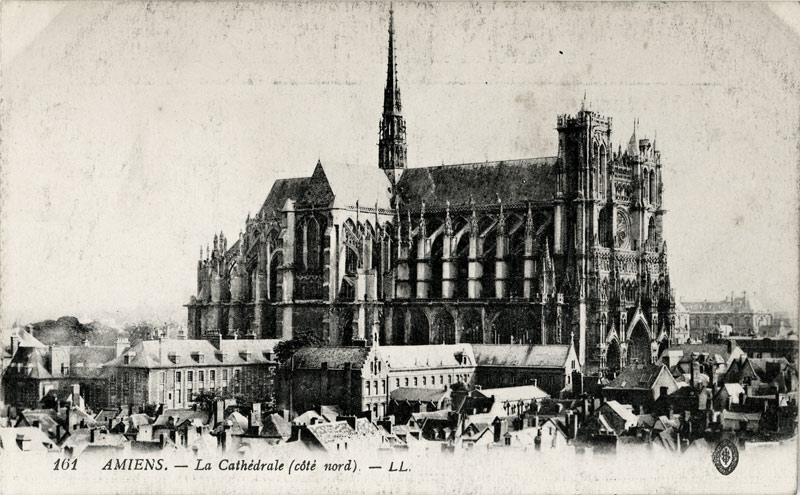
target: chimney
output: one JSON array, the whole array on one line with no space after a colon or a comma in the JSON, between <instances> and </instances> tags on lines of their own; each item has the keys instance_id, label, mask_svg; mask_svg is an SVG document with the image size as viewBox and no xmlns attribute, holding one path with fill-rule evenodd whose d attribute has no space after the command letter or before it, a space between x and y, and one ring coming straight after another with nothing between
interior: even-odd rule
<instances>
[{"instance_id":1,"label":"chimney","mask_svg":"<svg viewBox=\"0 0 800 495\"><path fill-rule=\"evenodd\" d=\"M96 428L91 428L89 434L90 432L90 440L89 438L90 443L94 443L96 439Z\"/></svg>"},{"instance_id":2,"label":"chimney","mask_svg":"<svg viewBox=\"0 0 800 495\"><path fill-rule=\"evenodd\" d=\"M12 357L13 357L17 350L19 346L19 339L16 335L12 335L10 339L10 352Z\"/></svg>"},{"instance_id":3,"label":"chimney","mask_svg":"<svg viewBox=\"0 0 800 495\"><path fill-rule=\"evenodd\" d=\"M495 443L499 443L501 441L502 427L502 421L498 419L496 419L493 425L494 429L493 430L493 438Z\"/></svg>"},{"instance_id":4,"label":"chimney","mask_svg":"<svg viewBox=\"0 0 800 495\"><path fill-rule=\"evenodd\" d=\"M116 338L115 351L116 358L117 357L121 356L124 350L129 346L129 342L127 338L121 336Z\"/></svg>"},{"instance_id":5,"label":"chimney","mask_svg":"<svg viewBox=\"0 0 800 495\"><path fill-rule=\"evenodd\" d=\"M301 441L302 439L302 433L304 426L299 424L292 424L291 427L291 435L289 441Z\"/></svg>"}]
</instances>

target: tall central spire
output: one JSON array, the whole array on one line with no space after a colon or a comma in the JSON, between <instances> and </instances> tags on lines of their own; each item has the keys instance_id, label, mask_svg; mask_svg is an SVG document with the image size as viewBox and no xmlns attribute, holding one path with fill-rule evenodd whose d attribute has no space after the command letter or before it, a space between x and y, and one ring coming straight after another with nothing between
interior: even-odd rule
<instances>
[{"instance_id":1,"label":"tall central spire","mask_svg":"<svg viewBox=\"0 0 800 495\"><path fill-rule=\"evenodd\" d=\"M399 87L397 81L397 73L394 48L394 36L393 7L390 2L389 19L389 33L387 79L384 94L383 111L379 129L379 167L385 171L393 185L406 167L405 123L402 115L402 108Z\"/></svg>"}]
</instances>

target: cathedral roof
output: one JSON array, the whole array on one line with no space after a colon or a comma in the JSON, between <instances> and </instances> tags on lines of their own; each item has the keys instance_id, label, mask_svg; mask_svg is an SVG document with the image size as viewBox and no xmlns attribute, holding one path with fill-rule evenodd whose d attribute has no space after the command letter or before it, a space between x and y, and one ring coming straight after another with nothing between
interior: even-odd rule
<instances>
[{"instance_id":1,"label":"cathedral roof","mask_svg":"<svg viewBox=\"0 0 800 495\"><path fill-rule=\"evenodd\" d=\"M365 166L347 163L318 162L311 176L298 178L280 179L275 181L259 213L269 216L276 212L280 212L288 199L295 200L297 208L315 206L341 208L354 207L358 204L362 208L371 208L390 209L391 185L384 172L375 166Z\"/></svg>"},{"instance_id":2,"label":"cathedral roof","mask_svg":"<svg viewBox=\"0 0 800 495\"><path fill-rule=\"evenodd\" d=\"M411 209L418 209L424 200L427 208L444 207L449 200L451 205L468 205L472 199L477 205L496 204L499 196L505 204L522 203L529 201L552 201L556 186L556 167L557 157L536 158L440 166L406 169L398 183L397 189L403 203L409 205Z\"/></svg>"},{"instance_id":3,"label":"cathedral roof","mask_svg":"<svg viewBox=\"0 0 800 495\"><path fill-rule=\"evenodd\" d=\"M376 166L365 166L347 163L326 162L321 164L319 161L312 176L312 188L317 181L324 180L329 188L332 195L331 207L355 207L357 203L361 208L374 208L387 209L391 208L391 184L385 173ZM319 200L309 187L301 203L312 202Z\"/></svg>"},{"instance_id":4,"label":"cathedral roof","mask_svg":"<svg viewBox=\"0 0 800 495\"><path fill-rule=\"evenodd\" d=\"M260 211L261 214L267 214L269 217L274 212L281 210L287 199L296 199L305 191L311 179L310 177L302 177L298 178L279 179L275 181Z\"/></svg>"}]
</instances>

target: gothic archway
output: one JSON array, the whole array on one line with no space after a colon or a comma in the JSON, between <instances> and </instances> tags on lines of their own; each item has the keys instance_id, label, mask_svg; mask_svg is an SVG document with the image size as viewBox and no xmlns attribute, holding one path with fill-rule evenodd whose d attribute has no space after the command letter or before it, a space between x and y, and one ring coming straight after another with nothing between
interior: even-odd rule
<instances>
[{"instance_id":1,"label":"gothic archway","mask_svg":"<svg viewBox=\"0 0 800 495\"><path fill-rule=\"evenodd\" d=\"M428 318L421 309L411 309L411 333L410 344L415 345L425 345L429 344L429 339L430 331Z\"/></svg>"},{"instance_id":2,"label":"gothic archway","mask_svg":"<svg viewBox=\"0 0 800 495\"><path fill-rule=\"evenodd\" d=\"M616 339L612 339L608 344L606 355L606 368L611 372L616 372L620 369L621 365L621 353L619 343Z\"/></svg>"},{"instance_id":3,"label":"gothic archway","mask_svg":"<svg viewBox=\"0 0 800 495\"><path fill-rule=\"evenodd\" d=\"M432 334L433 336L431 344L455 344L455 323L453 318L449 311L443 310L437 314L433 324Z\"/></svg>"},{"instance_id":4,"label":"gothic archway","mask_svg":"<svg viewBox=\"0 0 800 495\"><path fill-rule=\"evenodd\" d=\"M462 327L460 342L469 343L483 343L483 327L481 313L476 309L468 309L461 316Z\"/></svg>"},{"instance_id":5,"label":"gothic archway","mask_svg":"<svg viewBox=\"0 0 800 495\"><path fill-rule=\"evenodd\" d=\"M643 321L640 319L636 324L631 333L629 338L628 363L648 364L651 360L650 338Z\"/></svg>"},{"instance_id":6,"label":"gothic archway","mask_svg":"<svg viewBox=\"0 0 800 495\"><path fill-rule=\"evenodd\" d=\"M393 310L392 327L392 341L393 345L398 345L405 344L405 333L406 311L405 309L397 308Z\"/></svg>"}]
</instances>

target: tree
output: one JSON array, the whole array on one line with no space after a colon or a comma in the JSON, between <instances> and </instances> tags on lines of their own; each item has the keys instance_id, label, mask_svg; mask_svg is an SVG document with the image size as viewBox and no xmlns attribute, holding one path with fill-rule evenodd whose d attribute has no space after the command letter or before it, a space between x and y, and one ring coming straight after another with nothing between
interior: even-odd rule
<instances>
[{"instance_id":1,"label":"tree","mask_svg":"<svg viewBox=\"0 0 800 495\"><path fill-rule=\"evenodd\" d=\"M299 331L292 339L280 342L274 347L274 351L277 361L282 364L286 363L299 349L308 346L317 346L321 344L320 339L310 331Z\"/></svg>"}]
</instances>

